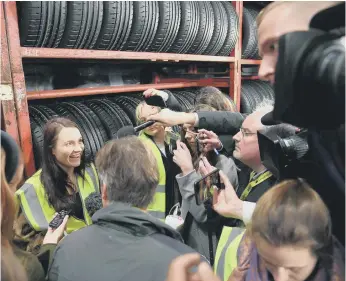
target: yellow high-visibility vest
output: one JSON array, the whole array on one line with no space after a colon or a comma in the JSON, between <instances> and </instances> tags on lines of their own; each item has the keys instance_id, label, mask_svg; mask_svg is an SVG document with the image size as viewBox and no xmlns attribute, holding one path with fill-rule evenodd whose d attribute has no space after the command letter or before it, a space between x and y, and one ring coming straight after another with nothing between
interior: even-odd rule
<instances>
[{"instance_id":1,"label":"yellow high-visibility vest","mask_svg":"<svg viewBox=\"0 0 346 281\"><path fill-rule=\"evenodd\" d=\"M222 232L217 248L215 256L214 272L221 278L221 280L227 281L229 277L233 271L237 266L237 260L238 262L237 254L239 245L244 234L246 229L237 227L228 227L224 226Z\"/></svg>"},{"instance_id":2,"label":"yellow high-visibility vest","mask_svg":"<svg viewBox=\"0 0 346 281\"><path fill-rule=\"evenodd\" d=\"M141 132L138 137L144 142L148 144L154 154L155 158L157 162L159 173L159 182L155 193L153 202L148 206L148 213L159 219L163 220L165 219L166 205L166 174L164 166L160 149L157 146L145 133Z\"/></svg>"},{"instance_id":3,"label":"yellow high-visibility vest","mask_svg":"<svg viewBox=\"0 0 346 281\"><path fill-rule=\"evenodd\" d=\"M50 222L53 218L56 211L49 203L47 199L47 195L40 178L42 170L41 169L31 176L20 189L16 191L16 199L20 206L28 222L35 231L46 231ZM94 165L92 164L85 168L85 180L76 174L77 182L77 186L82 203L84 216L85 220L83 220L70 216L68 220L66 231L70 233L93 223L85 207L85 200L91 193L95 192L100 193L99 181L97 172Z\"/></svg>"},{"instance_id":4,"label":"yellow high-visibility vest","mask_svg":"<svg viewBox=\"0 0 346 281\"><path fill-rule=\"evenodd\" d=\"M227 281L233 271L237 267L238 257L238 248L245 231L245 228L239 227L227 227L223 227L221 236L216 251L214 267L214 271L222 280ZM241 196L241 200L245 200L253 189L264 181L273 176L269 171L266 171L254 179L255 174L253 171L250 176L250 180L247 186L243 192Z\"/></svg>"}]
</instances>

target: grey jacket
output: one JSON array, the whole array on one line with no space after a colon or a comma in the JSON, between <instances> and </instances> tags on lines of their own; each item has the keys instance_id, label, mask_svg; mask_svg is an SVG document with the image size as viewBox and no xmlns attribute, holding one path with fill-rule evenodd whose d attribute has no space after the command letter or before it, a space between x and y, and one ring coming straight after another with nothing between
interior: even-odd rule
<instances>
[{"instance_id":1,"label":"grey jacket","mask_svg":"<svg viewBox=\"0 0 346 281\"><path fill-rule=\"evenodd\" d=\"M48 275L48 281L95 281L100 280L125 281L162 281L166 279L168 268L173 259L181 255L195 251L182 243L180 234L161 221L138 209L119 202L115 202L97 212L92 216L93 224L67 235L57 246Z\"/></svg>"},{"instance_id":2,"label":"grey jacket","mask_svg":"<svg viewBox=\"0 0 346 281\"><path fill-rule=\"evenodd\" d=\"M209 259L210 258L209 251L208 235L207 212L203 205L198 205L196 204L194 188L194 182L200 179L201 175L195 171L183 177L182 174L177 175L176 177L182 197L182 215L185 220L188 212L192 215L193 219L190 228L188 237L185 242L188 245ZM227 176L236 190L238 187L238 183L237 168L233 160L223 155L218 155L215 167L223 171ZM214 252L215 254L218 238L214 232L213 237L213 242ZM220 217L217 215L213 220L213 224L216 228L220 221Z\"/></svg>"}]
</instances>

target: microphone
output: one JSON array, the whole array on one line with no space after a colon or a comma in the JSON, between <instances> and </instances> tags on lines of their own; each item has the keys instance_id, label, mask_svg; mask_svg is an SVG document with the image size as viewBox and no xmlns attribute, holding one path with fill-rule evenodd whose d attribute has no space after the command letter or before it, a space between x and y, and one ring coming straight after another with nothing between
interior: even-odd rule
<instances>
[{"instance_id":1,"label":"microphone","mask_svg":"<svg viewBox=\"0 0 346 281\"><path fill-rule=\"evenodd\" d=\"M148 121L140 125L135 127L131 126L125 126L119 129L117 133L117 137L118 139L124 137L129 136L136 135L136 133L154 124L157 121Z\"/></svg>"},{"instance_id":2,"label":"microphone","mask_svg":"<svg viewBox=\"0 0 346 281\"><path fill-rule=\"evenodd\" d=\"M95 192L92 192L85 200L85 206L87 211L91 218L94 214L94 213L103 207L102 202L101 196L99 193Z\"/></svg>"}]
</instances>

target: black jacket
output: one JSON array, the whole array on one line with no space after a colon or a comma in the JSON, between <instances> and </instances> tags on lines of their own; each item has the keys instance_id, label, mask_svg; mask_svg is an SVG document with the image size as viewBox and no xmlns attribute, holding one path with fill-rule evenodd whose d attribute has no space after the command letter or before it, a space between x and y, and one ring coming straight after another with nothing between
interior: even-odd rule
<instances>
[{"instance_id":1,"label":"black jacket","mask_svg":"<svg viewBox=\"0 0 346 281\"><path fill-rule=\"evenodd\" d=\"M126 281L165 281L169 265L173 259L183 254L194 252L191 248L182 243L181 235L169 226L146 213L138 209L119 202L115 202L96 212L92 218L94 224L72 233L63 239L57 247L48 275L48 281L81 281L110 280L115 281L119 280Z\"/></svg>"}]
</instances>

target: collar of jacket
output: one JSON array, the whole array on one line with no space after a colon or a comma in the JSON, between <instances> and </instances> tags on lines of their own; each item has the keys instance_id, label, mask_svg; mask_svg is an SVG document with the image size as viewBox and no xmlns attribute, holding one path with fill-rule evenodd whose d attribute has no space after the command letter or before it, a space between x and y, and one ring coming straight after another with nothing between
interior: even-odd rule
<instances>
[{"instance_id":1,"label":"collar of jacket","mask_svg":"<svg viewBox=\"0 0 346 281\"><path fill-rule=\"evenodd\" d=\"M108 206L101 209L94 214L92 218L93 223L97 225L106 225L113 228L123 232L129 233L134 236L147 236L152 235L157 233L165 235L177 240L183 242L181 235L175 230L168 225L145 212L137 208L133 207L128 204L123 203L119 202L113 202Z\"/></svg>"}]
</instances>

